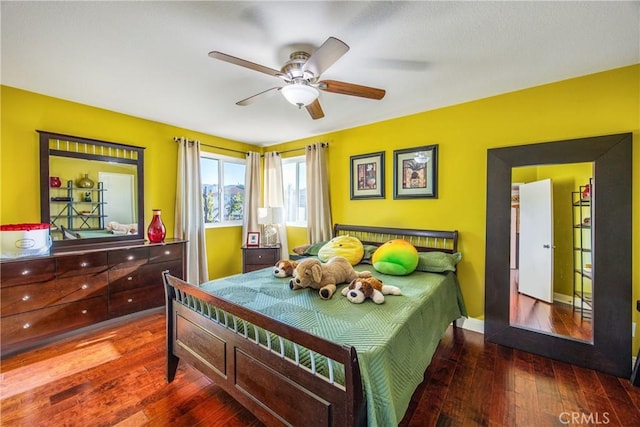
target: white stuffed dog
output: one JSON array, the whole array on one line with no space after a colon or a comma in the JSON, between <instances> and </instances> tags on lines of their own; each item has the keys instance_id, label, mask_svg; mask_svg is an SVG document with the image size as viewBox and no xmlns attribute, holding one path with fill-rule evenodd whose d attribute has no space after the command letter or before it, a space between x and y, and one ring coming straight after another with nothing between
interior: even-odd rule
<instances>
[{"instance_id":1,"label":"white stuffed dog","mask_svg":"<svg viewBox=\"0 0 640 427\"><path fill-rule=\"evenodd\" d=\"M361 272L355 271L350 263L346 258L337 256L330 259L324 264L318 260L313 258L304 260L299 263L294 271L293 276L290 282L290 289L295 290L308 287L319 290L320 297L324 299L330 299L336 291L336 284L347 283L359 277L370 277L371 273L367 271Z\"/></svg>"},{"instance_id":2,"label":"white stuffed dog","mask_svg":"<svg viewBox=\"0 0 640 427\"><path fill-rule=\"evenodd\" d=\"M383 295L401 295L401 292L399 288L395 286L385 285L377 278L369 277L371 278L357 278L351 281L348 287L345 287L342 291L342 295L347 297L350 302L358 304L364 302L366 298L371 298L375 304L383 304L385 299Z\"/></svg>"},{"instance_id":3,"label":"white stuffed dog","mask_svg":"<svg viewBox=\"0 0 640 427\"><path fill-rule=\"evenodd\" d=\"M137 233L137 224L121 224L115 221L111 221L106 224L106 229L114 234L133 234Z\"/></svg>"},{"instance_id":4,"label":"white stuffed dog","mask_svg":"<svg viewBox=\"0 0 640 427\"><path fill-rule=\"evenodd\" d=\"M279 260L273 268L273 272L275 277L282 278L292 276L294 270L297 266L297 262L288 260Z\"/></svg>"}]
</instances>

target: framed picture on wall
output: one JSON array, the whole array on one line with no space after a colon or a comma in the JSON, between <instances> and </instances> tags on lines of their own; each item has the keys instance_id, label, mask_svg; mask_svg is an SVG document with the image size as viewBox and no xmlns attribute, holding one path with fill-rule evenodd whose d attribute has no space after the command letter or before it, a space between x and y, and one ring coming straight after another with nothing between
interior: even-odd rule
<instances>
[{"instance_id":1,"label":"framed picture on wall","mask_svg":"<svg viewBox=\"0 0 640 427\"><path fill-rule=\"evenodd\" d=\"M438 145L429 145L420 147L398 150L394 150L394 199L429 198L437 198L438 170Z\"/></svg>"},{"instance_id":2,"label":"framed picture on wall","mask_svg":"<svg viewBox=\"0 0 640 427\"><path fill-rule=\"evenodd\" d=\"M260 246L260 233L258 232L248 232L247 235L246 246L249 247L256 247Z\"/></svg>"},{"instance_id":3,"label":"framed picture on wall","mask_svg":"<svg viewBox=\"0 0 640 427\"><path fill-rule=\"evenodd\" d=\"M377 152L363 155L351 156L350 175L351 190L350 195L352 200L357 199L372 199L385 197L384 180L384 166L385 152Z\"/></svg>"}]
</instances>

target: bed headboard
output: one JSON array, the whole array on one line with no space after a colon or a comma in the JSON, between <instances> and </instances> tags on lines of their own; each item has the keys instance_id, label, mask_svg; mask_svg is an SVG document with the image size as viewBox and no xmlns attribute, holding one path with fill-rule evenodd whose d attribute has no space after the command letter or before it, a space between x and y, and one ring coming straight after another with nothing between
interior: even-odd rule
<instances>
[{"instance_id":1,"label":"bed headboard","mask_svg":"<svg viewBox=\"0 0 640 427\"><path fill-rule=\"evenodd\" d=\"M457 253L458 231L449 231L427 230L397 228L335 224L334 228L333 237L347 235L358 238L364 244L374 245L378 246L392 239L403 239L408 241L415 246L419 252L438 251L449 253Z\"/></svg>"}]
</instances>

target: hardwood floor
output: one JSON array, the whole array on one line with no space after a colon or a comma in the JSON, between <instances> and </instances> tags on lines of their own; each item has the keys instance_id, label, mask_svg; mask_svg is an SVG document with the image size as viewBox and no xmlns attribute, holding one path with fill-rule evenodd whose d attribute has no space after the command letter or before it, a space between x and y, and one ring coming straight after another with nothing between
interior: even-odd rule
<instances>
[{"instance_id":1,"label":"hardwood floor","mask_svg":"<svg viewBox=\"0 0 640 427\"><path fill-rule=\"evenodd\" d=\"M192 368L181 364L174 383L166 384L164 378L164 314L154 314L146 317L5 359L0 363L0 425L8 426L260 426L260 422L208 379ZM482 335L461 329L449 328L438 349L421 385L416 390L401 426L548 426L579 425L640 426L640 388L633 387L629 381L486 342Z\"/></svg>"},{"instance_id":2,"label":"hardwood floor","mask_svg":"<svg viewBox=\"0 0 640 427\"><path fill-rule=\"evenodd\" d=\"M541 331L575 338L581 340L592 342L593 338L592 331L592 323L590 317L585 316L581 316L579 311L574 311L571 304L566 304L556 301L552 304L541 301L518 292L517 287L517 270L511 270L511 290L510 323Z\"/></svg>"}]
</instances>

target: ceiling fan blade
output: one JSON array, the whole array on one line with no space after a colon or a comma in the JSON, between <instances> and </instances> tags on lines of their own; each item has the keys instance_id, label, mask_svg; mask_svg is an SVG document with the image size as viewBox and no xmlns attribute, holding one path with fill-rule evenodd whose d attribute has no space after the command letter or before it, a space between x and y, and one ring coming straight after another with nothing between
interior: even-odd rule
<instances>
[{"instance_id":1,"label":"ceiling fan blade","mask_svg":"<svg viewBox=\"0 0 640 427\"><path fill-rule=\"evenodd\" d=\"M306 108L310 115L314 120L320 119L324 117L324 113L322 109L318 99L317 98L314 102L306 106Z\"/></svg>"},{"instance_id":2,"label":"ceiling fan blade","mask_svg":"<svg viewBox=\"0 0 640 427\"><path fill-rule=\"evenodd\" d=\"M269 97L281 90L281 87L274 87L269 89L249 97L244 99L237 102L236 105L245 106L252 104L260 100L260 99Z\"/></svg>"},{"instance_id":3,"label":"ceiling fan blade","mask_svg":"<svg viewBox=\"0 0 640 427\"><path fill-rule=\"evenodd\" d=\"M332 65L349 50L349 46L345 43L338 39L333 37L329 37L312 55L303 66L303 71L310 71L317 77Z\"/></svg>"},{"instance_id":4,"label":"ceiling fan blade","mask_svg":"<svg viewBox=\"0 0 640 427\"><path fill-rule=\"evenodd\" d=\"M376 88L349 83L331 80L326 80L319 82L318 89L320 89L329 92L342 94L361 97L379 100L385 96L386 92L385 90Z\"/></svg>"},{"instance_id":5,"label":"ceiling fan blade","mask_svg":"<svg viewBox=\"0 0 640 427\"><path fill-rule=\"evenodd\" d=\"M233 64L237 65L270 75L277 77L280 77L284 74L280 71L245 60L217 51L213 51L208 54L212 58L217 59Z\"/></svg>"}]
</instances>

